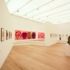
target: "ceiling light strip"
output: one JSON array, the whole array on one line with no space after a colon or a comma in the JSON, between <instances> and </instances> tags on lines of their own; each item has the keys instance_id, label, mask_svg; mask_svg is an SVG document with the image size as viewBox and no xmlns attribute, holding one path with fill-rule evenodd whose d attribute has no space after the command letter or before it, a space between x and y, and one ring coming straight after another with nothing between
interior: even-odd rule
<instances>
[{"instance_id":1,"label":"ceiling light strip","mask_svg":"<svg viewBox=\"0 0 70 70\"><path fill-rule=\"evenodd\" d=\"M27 2L16 10L14 13L23 8L29 4L29 3L33 1L31 0L30 0Z\"/></svg>"},{"instance_id":2,"label":"ceiling light strip","mask_svg":"<svg viewBox=\"0 0 70 70\"><path fill-rule=\"evenodd\" d=\"M38 7L33 9L26 13L24 14L27 15L29 13L31 13L36 10L39 10L39 8L49 4L53 2L55 0L50 0L52 1L49 1L43 4Z\"/></svg>"},{"instance_id":3,"label":"ceiling light strip","mask_svg":"<svg viewBox=\"0 0 70 70\"><path fill-rule=\"evenodd\" d=\"M62 13L66 11L70 11L70 9L66 9L64 10L58 11L48 15L46 16L56 15L58 13Z\"/></svg>"},{"instance_id":4,"label":"ceiling light strip","mask_svg":"<svg viewBox=\"0 0 70 70\"><path fill-rule=\"evenodd\" d=\"M69 15L70 17L70 10L61 14L58 14L52 16L62 16ZM48 17L50 17L49 15ZM69 12L69 13L68 14L68 12Z\"/></svg>"},{"instance_id":5,"label":"ceiling light strip","mask_svg":"<svg viewBox=\"0 0 70 70\"><path fill-rule=\"evenodd\" d=\"M60 17L69 16L70 16L69 13L70 15L69 11L70 12L70 9L68 12L62 13L64 14L59 14L55 15L46 17L45 15L42 19L41 17L35 19L37 19L42 21L46 21L45 20L50 18L50 17L54 18L52 17L56 18L54 16Z\"/></svg>"},{"instance_id":6,"label":"ceiling light strip","mask_svg":"<svg viewBox=\"0 0 70 70\"><path fill-rule=\"evenodd\" d=\"M54 12L50 14L48 12L48 15L45 14L40 16L41 17L47 16L46 17L53 15L57 15L59 13L63 13L69 11L70 11L70 9L65 9L63 10ZM38 16L40 15L36 15ZM35 17L35 16L34 15L34 17ZM39 17L37 17L37 18L38 18Z\"/></svg>"},{"instance_id":7,"label":"ceiling light strip","mask_svg":"<svg viewBox=\"0 0 70 70\"><path fill-rule=\"evenodd\" d=\"M40 12L35 15L32 16L35 16L42 15L42 12L44 15L45 12L49 12L57 9L61 7L63 7L69 4L70 4L70 2L68 2L63 4L62 4L51 9L51 10ZM31 13L32 13L32 12L31 11Z\"/></svg>"},{"instance_id":8,"label":"ceiling light strip","mask_svg":"<svg viewBox=\"0 0 70 70\"><path fill-rule=\"evenodd\" d=\"M55 0L50 0L52 1L48 1L48 2L43 4L38 7L38 9L42 8L43 7L48 4L49 4Z\"/></svg>"}]
</instances>

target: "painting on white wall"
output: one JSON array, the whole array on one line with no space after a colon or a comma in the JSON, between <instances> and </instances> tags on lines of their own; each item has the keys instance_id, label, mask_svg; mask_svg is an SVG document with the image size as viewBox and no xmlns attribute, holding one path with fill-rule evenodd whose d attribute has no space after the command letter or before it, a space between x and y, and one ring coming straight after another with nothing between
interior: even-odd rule
<instances>
[{"instance_id":1,"label":"painting on white wall","mask_svg":"<svg viewBox=\"0 0 70 70\"><path fill-rule=\"evenodd\" d=\"M6 29L6 40L8 40L8 31Z\"/></svg>"},{"instance_id":2,"label":"painting on white wall","mask_svg":"<svg viewBox=\"0 0 70 70\"><path fill-rule=\"evenodd\" d=\"M0 43L1 41L1 27L0 29Z\"/></svg>"},{"instance_id":3,"label":"painting on white wall","mask_svg":"<svg viewBox=\"0 0 70 70\"><path fill-rule=\"evenodd\" d=\"M0 28L0 40L1 42L4 41L4 28Z\"/></svg>"},{"instance_id":4,"label":"painting on white wall","mask_svg":"<svg viewBox=\"0 0 70 70\"><path fill-rule=\"evenodd\" d=\"M4 29L4 28L1 27L0 30L0 42L2 42L6 40L12 39L12 32L9 31Z\"/></svg>"}]
</instances>

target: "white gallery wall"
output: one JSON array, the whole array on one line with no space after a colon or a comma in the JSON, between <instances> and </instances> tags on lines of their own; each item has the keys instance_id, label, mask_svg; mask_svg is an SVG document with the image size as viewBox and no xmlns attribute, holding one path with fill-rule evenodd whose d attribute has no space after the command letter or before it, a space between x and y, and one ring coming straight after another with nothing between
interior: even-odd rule
<instances>
[{"instance_id":1,"label":"white gallery wall","mask_svg":"<svg viewBox=\"0 0 70 70\"><path fill-rule=\"evenodd\" d=\"M15 30L19 29L17 30L28 31L40 32L44 32L45 34L45 40L44 41L40 41L36 40L37 41L33 40L15 40L14 45L15 44L16 45L42 45L40 46L45 45L50 45L56 42L56 39L55 38L51 39L49 35L50 33L54 32L53 24L46 23L48 24L43 24L38 22L30 21L31 20L24 19L21 17L20 17L17 16L11 15L15 17L12 18L16 19L16 23L14 23L14 28L15 26L14 30ZM15 37L13 38L15 39Z\"/></svg>"},{"instance_id":2,"label":"white gallery wall","mask_svg":"<svg viewBox=\"0 0 70 70\"><path fill-rule=\"evenodd\" d=\"M11 32L13 32L12 28L13 29L12 21L10 21L11 18L7 10L7 8L6 8L3 0L0 0L0 28L4 28L4 31L7 30ZM1 67L5 60L8 55L8 54L10 51L13 45L13 39L6 40L6 38L3 39L5 40L1 42L0 40L0 67Z\"/></svg>"},{"instance_id":3,"label":"white gallery wall","mask_svg":"<svg viewBox=\"0 0 70 70\"><path fill-rule=\"evenodd\" d=\"M55 24L54 26L56 30L57 35L58 34L61 34L62 40L63 42L67 42L68 38L69 34L70 36L70 22L66 22L68 23L60 24ZM68 36L66 36L67 34Z\"/></svg>"}]
</instances>

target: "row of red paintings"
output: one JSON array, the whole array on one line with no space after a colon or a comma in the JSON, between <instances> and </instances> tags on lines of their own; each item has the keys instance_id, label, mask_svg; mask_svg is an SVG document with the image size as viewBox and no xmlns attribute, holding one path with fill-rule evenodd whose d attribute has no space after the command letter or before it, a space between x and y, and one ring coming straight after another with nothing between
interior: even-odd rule
<instances>
[{"instance_id":1,"label":"row of red paintings","mask_svg":"<svg viewBox=\"0 0 70 70\"><path fill-rule=\"evenodd\" d=\"M15 39L18 40L23 40L30 39L34 39L38 40L39 39L44 40L45 38L45 33L41 32L36 33L36 32L25 31L17 30L15 32Z\"/></svg>"},{"instance_id":2,"label":"row of red paintings","mask_svg":"<svg viewBox=\"0 0 70 70\"><path fill-rule=\"evenodd\" d=\"M4 29L5 28L0 28L0 42L4 41L5 40L11 39L12 37L12 32L9 31Z\"/></svg>"}]
</instances>

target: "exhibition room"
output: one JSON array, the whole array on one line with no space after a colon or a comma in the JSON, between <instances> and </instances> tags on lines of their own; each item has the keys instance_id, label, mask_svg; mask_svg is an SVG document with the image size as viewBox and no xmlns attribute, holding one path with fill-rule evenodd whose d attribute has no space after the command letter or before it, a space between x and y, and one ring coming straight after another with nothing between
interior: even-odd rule
<instances>
[{"instance_id":1,"label":"exhibition room","mask_svg":"<svg viewBox=\"0 0 70 70\"><path fill-rule=\"evenodd\" d=\"M0 0L0 70L70 70L70 0Z\"/></svg>"}]
</instances>

